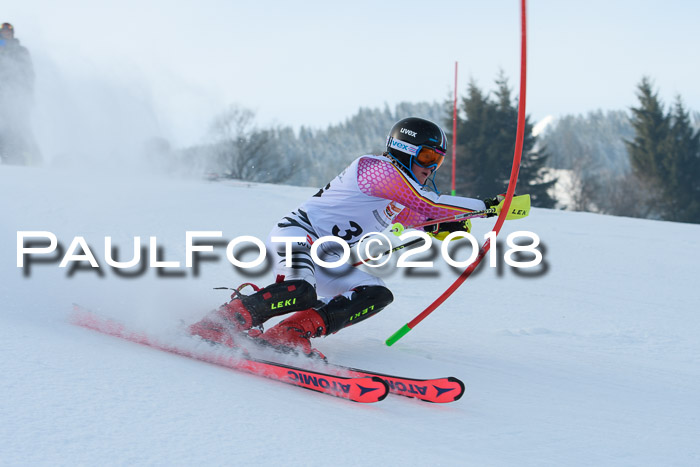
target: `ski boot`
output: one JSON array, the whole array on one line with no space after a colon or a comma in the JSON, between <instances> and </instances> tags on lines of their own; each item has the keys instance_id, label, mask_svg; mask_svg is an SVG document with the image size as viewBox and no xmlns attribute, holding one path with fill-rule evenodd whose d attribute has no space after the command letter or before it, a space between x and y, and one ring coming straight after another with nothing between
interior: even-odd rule
<instances>
[{"instance_id":1,"label":"ski boot","mask_svg":"<svg viewBox=\"0 0 700 467\"><path fill-rule=\"evenodd\" d=\"M387 287L380 286L363 286L353 289L350 299L343 295L336 296L329 302L316 309L312 308L298 312L263 333L248 334L252 337L256 336L264 344L286 353L301 353L307 356L320 358L325 360L325 356L316 349L312 348L310 338L324 336L335 333L341 329L373 316L393 301L393 296Z\"/></svg>"},{"instance_id":2,"label":"ski boot","mask_svg":"<svg viewBox=\"0 0 700 467\"><path fill-rule=\"evenodd\" d=\"M230 301L210 313L203 319L189 327L190 334L199 336L208 341L234 347L233 336L237 333L242 333L256 327L261 328L263 323L273 317L309 308L317 303L316 293L312 285L303 280L279 281L262 289L253 284L247 283L241 285L232 293ZM254 293L250 295L244 295L240 291L247 286L254 288Z\"/></svg>"},{"instance_id":3,"label":"ski boot","mask_svg":"<svg viewBox=\"0 0 700 467\"><path fill-rule=\"evenodd\" d=\"M253 332L249 334L252 337L258 337L260 344L271 347L283 353L300 353L309 357L325 360L325 356L317 350L312 348L310 341L310 337L318 337L326 335L326 323L319 311L312 308L306 310L300 311L287 318L263 333Z\"/></svg>"}]
</instances>

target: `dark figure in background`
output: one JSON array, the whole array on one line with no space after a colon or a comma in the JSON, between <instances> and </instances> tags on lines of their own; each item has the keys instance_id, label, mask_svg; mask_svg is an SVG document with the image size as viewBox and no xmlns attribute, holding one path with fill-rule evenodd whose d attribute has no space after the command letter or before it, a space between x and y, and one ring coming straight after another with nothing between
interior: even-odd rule
<instances>
[{"instance_id":1,"label":"dark figure in background","mask_svg":"<svg viewBox=\"0 0 700 467\"><path fill-rule=\"evenodd\" d=\"M14 27L9 23L3 23L0 27L0 162L9 164L34 165L40 163L40 156L31 126L31 110L33 103L34 71L28 50L20 44L19 40L15 38Z\"/></svg>"}]
</instances>

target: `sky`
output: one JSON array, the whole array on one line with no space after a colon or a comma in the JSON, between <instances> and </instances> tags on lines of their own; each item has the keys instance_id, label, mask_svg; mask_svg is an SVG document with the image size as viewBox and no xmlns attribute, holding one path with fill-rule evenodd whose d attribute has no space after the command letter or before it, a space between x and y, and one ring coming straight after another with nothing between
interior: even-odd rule
<instances>
[{"instance_id":1,"label":"sky","mask_svg":"<svg viewBox=\"0 0 700 467\"><path fill-rule=\"evenodd\" d=\"M314 0L298 2L262 0L244 2L227 0L108 0L97 2L86 0L26 0L3 4L1 20L14 23L17 38L32 52L37 74L37 119L44 123L38 137L46 142L69 133L100 139L120 138L113 133L156 133L178 145L195 144L204 138L213 118L234 104L254 110L258 126L286 125L321 128L344 121L362 107L390 107L400 102L445 101L453 90L455 62L459 63L458 93L463 96L470 78L483 89L492 90L499 71L503 69L516 96L520 77L520 2L516 0L468 1L360 0L344 2ZM667 105L679 94L689 108L700 112L700 61L687 52L700 49L700 37L696 32L700 3L693 1L592 0L584 2L534 0L528 1L528 38L527 111L534 122L549 116L584 113L595 110L624 110L636 104L636 86L644 75L650 76Z\"/></svg>"}]
</instances>

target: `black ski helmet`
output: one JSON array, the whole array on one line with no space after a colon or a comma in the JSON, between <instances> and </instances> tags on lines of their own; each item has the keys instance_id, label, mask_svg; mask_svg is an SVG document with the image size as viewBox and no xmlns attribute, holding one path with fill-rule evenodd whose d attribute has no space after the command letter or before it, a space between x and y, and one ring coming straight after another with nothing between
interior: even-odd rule
<instances>
[{"instance_id":1,"label":"black ski helmet","mask_svg":"<svg viewBox=\"0 0 700 467\"><path fill-rule=\"evenodd\" d=\"M447 147L447 138L444 131L436 124L428 120L416 117L410 117L401 120L394 124L389 133L387 139L386 152L401 165L404 170L415 179L416 178L411 169L413 159L420 147L428 147L436 150L441 153L446 153Z\"/></svg>"}]
</instances>

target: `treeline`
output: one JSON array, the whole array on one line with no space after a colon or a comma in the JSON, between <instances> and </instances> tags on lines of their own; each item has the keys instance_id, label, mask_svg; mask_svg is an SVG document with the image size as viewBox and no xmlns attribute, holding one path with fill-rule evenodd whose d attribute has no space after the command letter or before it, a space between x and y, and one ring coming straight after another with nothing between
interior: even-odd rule
<instances>
[{"instance_id":1,"label":"treeline","mask_svg":"<svg viewBox=\"0 0 700 467\"><path fill-rule=\"evenodd\" d=\"M220 177L270 183L283 183L301 186L323 186L359 155L383 152L388 131L395 122L407 115L418 116L438 122L445 111L440 103L401 103L392 108L374 109L362 108L345 122L322 129L303 127L296 133L292 127L283 127L260 129L254 125L254 113L247 109L232 107L216 118L211 127L210 143L176 152L169 151L168 158L177 158L180 162L172 166L180 170Z\"/></svg>"},{"instance_id":2,"label":"treeline","mask_svg":"<svg viewBox=\"0 0 700 467\"><path fill-rule=\"evenodd\" d=\"M637 87L638 104L628 111L592 112L585 116L569 116L561 118L542 135L540 145L551 155L548 166L565 171L560 173L565 180L560 184L558 197L567 209L633 217L700 223L700 114L691 115L691 111L685 108L681 97L677 96L674 104L668 111L654 90L650 78L644 77Z\"/></svg>"},{"instance_id":3,"label":"treeline","mask_svg":"<svg viewBox=\"0 0 700 467\"><path fill-rule=\"evenodd\" d=\"M560 117L536 136L530 117L526 118L525 138L517 192L531 194L533 205L627 216L700 223L700 118L685 108L680 97L667 112L648 78L643 78L638 87L639 104L628 111L592 112L586 115ZM213 121L209 144L174 151L166 148L150 152L154 160L168 159L166 166L215 177L316 187L324 185L359 155L384 152L387 132L396 121L407 116L419 116L442 124L449 134L452 130L452 96L441 103L402 103L393 108L373 109L363 108L345 122L322 129L303 128L296 132L291 127L257 128L254 114L250 110L232 107ZM502 72L496 78L494 91L484 91L473 81L469 83L465 95L458 100L456 193L461 195L482 198L504 192L509 180L517 127L517 99ZM436 179L440 191L449 192L451 185L451 150ZM179 159L179 164L171 164L173 158Z\"/></svg>"}]
</instances>

